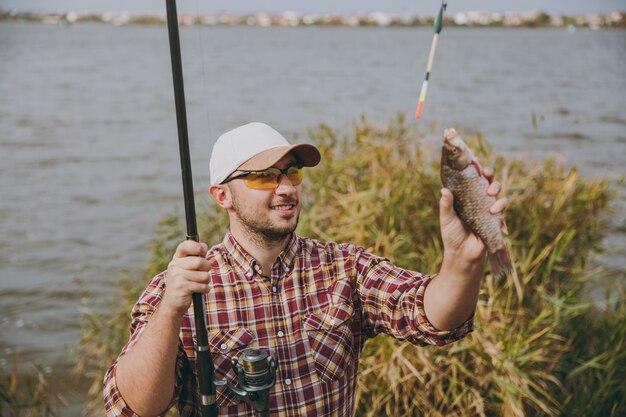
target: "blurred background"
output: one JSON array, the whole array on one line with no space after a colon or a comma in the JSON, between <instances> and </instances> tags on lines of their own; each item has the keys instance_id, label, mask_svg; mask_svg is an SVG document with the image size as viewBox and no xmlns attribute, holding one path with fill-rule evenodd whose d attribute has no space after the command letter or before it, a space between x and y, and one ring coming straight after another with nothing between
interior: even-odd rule
<instances>
[{"instance_id":1,"label":"blurred background","mask_svg":"<svg viewBox=\"0 0 626 417\"><path fill-rule=\"evenodd\" d=\"M71 351L80 337L81 314L88 308L106 312L120 276L139 274L150 256L149 247L156 223L175 207L183 207L167 30L162 23L164 2L135 1L130 11L125 1L0 1L0 31L0 366L4 372L41 370L54 381L54 391L66 398L60 416L80 416L85 395L80 378L70 374L76 359ZM182 19L181 37L194 182L199 196L206 196L211 145L220 133L249 121L265 121L289 137L306 140L307 131L322 122L341 130L363 115L381 124L403 112L412 118L424 74L432 37L432 21L440 2L374 1L319 2L255 1L224 2L178 1ZM619 193L611 227L604 241L605 252L594 261L620 278L626 267L626 204L623 181L626 147L626 34L622 1L507 1L450 1L446 24L440 37L423 118L410 123L431 132L436 147L444 127L454 126L465 134L481 133L497 152L537 160L553 155L570 166L578 166L584 176L608 178Z\"/></svg>"}]
</instances>

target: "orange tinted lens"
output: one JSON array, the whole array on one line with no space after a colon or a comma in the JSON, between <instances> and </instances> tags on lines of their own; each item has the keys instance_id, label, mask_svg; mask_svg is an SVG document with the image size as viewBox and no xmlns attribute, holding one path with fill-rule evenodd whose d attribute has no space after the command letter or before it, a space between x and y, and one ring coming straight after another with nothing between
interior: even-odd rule
<instances>
[{"instance_id":1,"label":"orange tinted lens","mask_svg":"<svg viewBox=\"0 0 626 417\"><path fill-rule=\"evenodd\" d=\"M287 174L286 174L293 186L300 185L303 179L303 169L295 166L288 168Z\"/></svg>"},{"instance_id":2,"label":"orange tinted lens","mask_svg":"<svg viewBox=\"0 0 626 417\"><path fill-rule=\"evenodd\" d=\"M283 174L283 171L273 167L266 170L251 173L243 178L244 182L248 188L262 190L277 189L279 176ZM294 186L301 184L303 177L303 169L296 166L292 166L287 169L285 174Z\"/></svg>"},{"instance_id":3,"label":"orange tinted lens","mask_svg":"<svg viewBox=\"0 0 626 417\"><path fill-rule=\"evenodd\" d=\"M277 178L281 173L279 169L274 168L270 168L264 171L254 172L243 178L244 182L248 188L255 189L275 189L278 183Z\"/></svg>"}]
</instances>

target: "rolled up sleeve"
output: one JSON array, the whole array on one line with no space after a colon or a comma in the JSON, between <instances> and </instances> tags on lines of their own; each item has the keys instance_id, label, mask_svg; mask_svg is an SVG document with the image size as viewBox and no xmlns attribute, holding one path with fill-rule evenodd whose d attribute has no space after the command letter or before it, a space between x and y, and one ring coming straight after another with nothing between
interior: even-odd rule
<instances>
[{"instance_id":1,"label":"rolled up sleeve","mask_svg":"<svg viewBox=\"0 0 626 417\"><path fill-rule=\"evenodd\" d=\"M473 330L473 315L457 328L443 331L437 329L429 322L424 309L424 295L427 287L434 277L397 267L388 260L365 252L360 252L357 257L355 266L360 300L363 311L364 327L370 336L374 336L379 333L386 333L400 340L406 340L414 344L423 345L435 345L439 346L454 342L464 337Z\"/></svg>"},{"instance_id":2,"label":"rolled up sleeve","mask_svg":"<svg viewBox=\"0 0 626 417\"><path fill-rule=\"evenodd\" d=\"M151 317L158 307L165 285L163 274L158 274L150 283L133 308L131 315L130 337L117 358L105 375L103 385L103 393L106 417L140 417L128 405L123 398L117 386L116 373L118 362L135 344L139 340ZM185 401L193 404L189 407L182 408L193 408L194 397L185 386L189 369L189 362L181 341L179 344L176 365L176 381L174 397L169 407L180 401L181 391L192 398Z\"/></svg>"}]
</instances>

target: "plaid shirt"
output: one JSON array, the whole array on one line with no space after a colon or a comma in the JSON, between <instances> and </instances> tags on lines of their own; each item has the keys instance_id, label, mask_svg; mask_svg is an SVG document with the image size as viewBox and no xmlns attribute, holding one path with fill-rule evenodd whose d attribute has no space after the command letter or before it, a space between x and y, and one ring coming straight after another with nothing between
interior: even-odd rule
<instances>
[{"instance_id":1,"label":"plaid shirt","mask_svg":"<svg viewBox=\"0 0 626 417\"><path fill-rule=\"evenodd\" d=\"M236 241L231 234L227 234L223 242L213 247L207 254L212 279L211 290L205 297L206 320L216 379L234 379L235 375L231 368L231 358L238 358L245 348L258 348L269 351L278 364L276 383L270 393L270 415L275 416L353 416L359 359L365 341L381 332L415 344L443 345L460 339L472 330L472 317L456 330L439 331L428 322L423 307L424 290L433 277L395 267L387 260L365 252L358 246L321 242L294 235L273 266L270 277L261 276L259 265ZM196 356L193 308L189 308L182 321L176 369L177 380L173 402L177 407L181 417L200 416L195 373ZM152 313L158 308L166 284L163 272L153 279L133 309L130 339L119 356L124 355L139 338ZM125 403L117 388L115 377L116 361L106 374L104 384L105 407L108 416L137 416ZM218 387L216 397L220 416L254 416L254 410L223 387Z\"/></svg>"}]
</instances>

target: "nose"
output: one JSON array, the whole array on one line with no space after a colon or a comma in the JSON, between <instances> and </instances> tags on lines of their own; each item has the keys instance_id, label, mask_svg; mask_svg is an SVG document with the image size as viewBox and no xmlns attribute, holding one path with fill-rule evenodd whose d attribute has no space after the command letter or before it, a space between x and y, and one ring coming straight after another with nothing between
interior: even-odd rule
<instances>
[{"instance_id":1,"label":"nose","mask_svg":"<svg viewBox=\"0 0 626 417\"><path fill-rule=\"evenodd\" d=\"M276 189L276 194L288 194L295 193L296 189L296 188L288 177L287 175L281 174L278 181L278 185Z\"/></svg>"}]
</instances>

